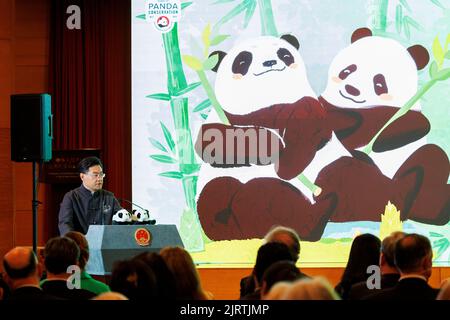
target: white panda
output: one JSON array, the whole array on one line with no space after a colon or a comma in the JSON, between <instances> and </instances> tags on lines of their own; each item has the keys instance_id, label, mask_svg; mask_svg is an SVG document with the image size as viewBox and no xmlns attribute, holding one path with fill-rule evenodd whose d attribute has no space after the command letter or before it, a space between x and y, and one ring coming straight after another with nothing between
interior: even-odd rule
<instances>
[{"instance_id":1,"label":"white panda","mask_svg":"<svg viewBox=\"0 0 450 320\"><path fill-rule=\"evenodd\" d=\"M132 217L130 213L125 209L120 209L122 210L119 210L113 215L112 220L112 224L115 225L127 225L132 223Z\"/></svg>"},{"instance_id":2,"label":"white panda","mask_svg":"<svg viewBox=\"0 0 450 320\"><path fill-rule=\"evenodd\" d=\"M150 216L148 211L146 210L141 212L135 209L133 209L132 218L133 224L137 224L141 225L150 224Z\"/></svg>"},{"instance_id":3,"label":"white panda","mask_svg":"<svg viewBox=\"0 0 450 320\"><path fill-rule=\"evenodd\" d=\"M354 158L342 158L323 169L315 182L330 190L335 190L339 203L330 221L338 222L362 220L379 221L380 215L389 200L401 211L401 220L409 219L424 223L439 225L448 223L450 216L450 186L446 183L450 172L450 164L447 155L439 146L426 143L426 135L430 129L430 123L420 111L420 104L416 103L411 109L384 129L376 139L369 157L362 153L354 150L362 150L375 136L394 114L416 94L418 85L418 71L424 68L429 60L429 54L423 46L416 45L406 48L395 40L372 35L370 29L362 28L353 32L351 44L339 52L330 65L327 85L319 100L327 111L328 122L344 146L353 153Z\"/></svg>"},{"instance_id":4,"label":"white panda","mask_svg":"<svg viewBox=\"0 0 450 320\"><path fill-rule=\"evenodd\" d=\"M298 51L299 45L295 38L293 45L283 39L267 36L250 39L236 45L228 52L219 65L215 82L215 93L218 101L228 113L243 115L277 104L288 103L293 103L306 96L317 98L309 83L303 59ZM197 198L207 183L216 177L225 176L232 176L244 183L256 177L278 177L274 165L266 166L253 165L249 167L219 168L204 163L200 170L197 185ZM334 134L325 147L319 150L314 159L303 172L310 181L314 181L319 171L328 164L341 156L351 155L336 138ZM313 193L296 178L289 181L314 203ZM293 65L288 67L278 54L280 48L285 48L295 61ZM221 122L216 112L212 110L205 123ZM244 75L234 72L233 69L238 69L237 65L247 68ZM289 36L287 40L292 41Z\"/></svg>"},{"instance_id":5,"label":"white panda","mask_svg":"<svg viewBox=\"0 0 450 320\"><path fill-rule=\"evenodd\" d=\"M304 63L298 50L299 42L292 36L284 36L280 38L265 36L247 40L234 46L228 53L220 55L222 59L217 69L215 92L217 99L234 127L249 128L256 124L245 123L248 119L254 117L258 127L262 127L273 133L280 140L284 153L280 156L287 155L289 145L292 149L303 151L304 144L315 141L313 147L305 149L307 159L301 171L313 182L319 171L327 164L344 155L350 155L335 136L328 132L318 148L322 128L310 129L311 137L298 135L298 141L291 138L290 142L299 143L291 147L289 143L289 135L296 126L297 119L302 123L296 127L308 126L321 116L314 114L324 112L309 83ZM263 236L273 224L281 224L293 226L304 239L318 240L328 219L326 215L332 212L333 201L329 199L315 207L312 191L297 179L297 175L280 178L281 165L277 168L275 164L218 167L203 162L199 173L197 185L197 210L204 229L207 235L216 240L225 239L241 239ZM212 183L223 177L227 178L234 187L239 189L239 195L229 195L232 189L228 185L212 193L208 187ZM313 118L301 122L302 112L295 113L297 109L290 108L300 101L308 101ZM196 148L198 155L198 142L203 142L202 129L206 126L222 123L213 109L200 132ZM265 123L278 120L286 122L283 130L275 130ZM253 199L254 195L237 186L238 182L250 188L256 188L260 199ZM286 189L275 194L271 191L280 184ZM246 209L238 210L243 204L252 205L251 212ZM292 200L282 199L284 194L292 193ZM295 157L287 165L296 166ZM210 201L202 201L206 196L210 197ZM233 222L229 223L230 210ZM222 205L228 208L212 208ZM213 213L215 217L204 217ZM260 210L261 200L265 203ZM228 201L228 196L234 199ZM255 218L260 222L255 224ZM285 111L291 113L283 115ZM306 110L305 117L309 116ZM269 187L266 182L273 185Z\"/></svg>"},{"instance_id":6,"label":"white panda","mask_svg":"<svg viewBox=\"0 0 450 320\"><path fill-rule=\"evenodd\" d=\"M417 93L418 79L418 69L422 69L427 63L429 58L426 49L417 45L407 49L395 40L388 38L372 35L370 29L362 28L356 30L353 34L351 44L340 51L332 61L329 68L327 85L321 96L325 101L334 106L356 110L373 109L385 106L400 108ZM392 178L399 168L411 154L426 143L427 138L423 137L414 141L406 141L395 148L381 152L373 152L369 155L386 177ZM363 140L368 143L381 127L377 122L378 128L372 127L368 128ZM423 128L411 128L424 136L430 127L425 124ZM417 101L408 115L412 117L414 111L420 111L420 105ZM354 144L349 147L361 150L362 146ZM383 115L382 126L390 117ZM372 119L363 119L367 121ZM422 125L421 121L418 126Z\"/></svg>"}]
</instances>

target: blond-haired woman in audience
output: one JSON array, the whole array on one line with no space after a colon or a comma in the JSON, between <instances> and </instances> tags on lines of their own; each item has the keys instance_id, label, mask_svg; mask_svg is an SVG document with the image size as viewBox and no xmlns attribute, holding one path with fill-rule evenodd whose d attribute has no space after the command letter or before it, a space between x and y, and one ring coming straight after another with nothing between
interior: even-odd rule
<instances>
[{"instance_id":1,"label":"blond-haired woman in audience","mask_svg":"<svg viewBox=\"0 0 450 320\"><path fill-rule=\"evenodd\" d=\"M174 276L175 280L176 294L176 300L209 300L213 299L212 294L202 289L199 275L191 256L185 249L178 247L165 247L160 252L161 256Z\"/></svg>"},{"instance_id":2,"label":"blond-haired woman in audience","mask_svg":"<svg viewBox=\"0 0 450 320\"><path fill-rule=\"evenodd\" d=\"M319 277L313 278L304 278L293 282L291 286L287 288L285 294L281 296L281 300L340 300L340 298L331 285L325 278Z\"/></svg>"}]
</instances>

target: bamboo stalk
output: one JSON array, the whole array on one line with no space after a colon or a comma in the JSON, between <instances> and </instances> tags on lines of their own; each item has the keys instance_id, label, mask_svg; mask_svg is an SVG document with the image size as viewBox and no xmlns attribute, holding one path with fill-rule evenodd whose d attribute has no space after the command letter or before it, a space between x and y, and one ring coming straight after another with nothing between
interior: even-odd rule
<instances>
[{"instance_id":1,"label":"bamboo stalk","mask_svg":"<svg viewBox=\"0 0 450 320\"><path fill-rule=\"evenodd\" d=\"M268 35L278 37L278 34L274 18L271 0L258 0L259 9L260 13L261 27L262 35Z\"/></svg>"},{"instance_id":2,"label":"bamboo stalk","mask_svg":"<svg viewBox=\"0 0 450 320\"><path fill-rule=\"evenodd\" d=\"M191 220L195 221L194 229L189 229L190 234L184 235L189 240L184 243L185 247L191 251L195 251L204 250L204 244L201 232L201 226L198 217L195 200L197 177L192 175L198 168L195 158L195 153L189 123L189 118L188 99L181 97L174 98L175 94L188 87L183 69L178 37L178 23L174 23L176 24L170 32L162 34L167 70L167 83L168 91L171 97L170 101L172 117L174 122L176 142L176 148L179 166L179 170L183 175L182 183L186 205L190 210L184 210L195 215Z\"/></svg>"}]
</instances>

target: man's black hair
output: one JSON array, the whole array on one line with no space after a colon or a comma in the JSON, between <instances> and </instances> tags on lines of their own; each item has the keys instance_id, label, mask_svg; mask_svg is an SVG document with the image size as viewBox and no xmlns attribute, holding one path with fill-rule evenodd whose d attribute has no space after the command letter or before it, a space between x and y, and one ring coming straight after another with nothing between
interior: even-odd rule
<instances>
[{"instance_id":1,"label":"man's black hair","mask_svg":"<svg viewBox=\"0 0 450 320\"><path fill-rule=\"evenodd\" d=\"M28 264L25 266L19 269L12 268L4 258L3 263L4 269L7 275L12 279L21 279L26 278L31 275L35 272L37 266L36 257L33 251L30 251Z\"/></svg>"},{"instance_id":2,"label":"man's black hair","mask_svg":"<svg viewBox=\"0 0 450 320\"><path fill-rule=\"evenodd\" d=\"M89 170L89 168L94 166L99 165L103 170L103 165L101 161L98 157L93 156L91 157L87 157L83 159L79 162L78 167L79 173L87 173Z\"/></svg>"}]
</instances>

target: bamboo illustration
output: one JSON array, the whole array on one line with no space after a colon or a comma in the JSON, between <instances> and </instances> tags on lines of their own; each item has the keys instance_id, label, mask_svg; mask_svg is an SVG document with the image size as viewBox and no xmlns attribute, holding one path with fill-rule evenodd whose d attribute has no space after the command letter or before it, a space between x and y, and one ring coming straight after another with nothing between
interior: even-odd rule
<instances>
[{"instance_id":1,"label":"bamboo illustration","mask_svg":"<svg viewBox=\"0 0 450 320\"><path fill-rule=\"evenodd\" d=\"M167 93L159 93L146 96L153 99L170 101L171 112L175 131L175 141L171 134L164 124L161 124L165 138L170 150L175 154L176 158L165 155L152 155L151 158L160 162L167 163L177 163L179 171L174 171L166 172L159 174L162 176L181 180L182 183L186 207L182 215L180 225L180 234L186 249L192 252L204 250L203 236L202 231L196 210L195 196L198 176L197 175L200 165L196 162L190 127L190 121L188 103L188 98L183 95L199 86L201 83L195 83L188 85L183 69L178 37L178 24L176 23L171 31L162 34L167 72ZM152 144L160 150L168 152L168 150L158 141L151 139Z\"/></svg>"}]
</instances>

